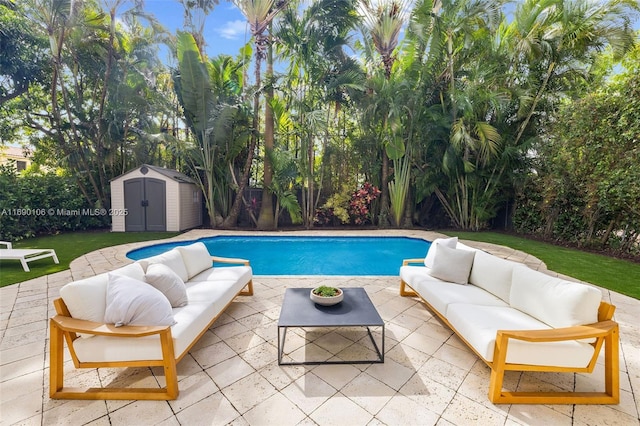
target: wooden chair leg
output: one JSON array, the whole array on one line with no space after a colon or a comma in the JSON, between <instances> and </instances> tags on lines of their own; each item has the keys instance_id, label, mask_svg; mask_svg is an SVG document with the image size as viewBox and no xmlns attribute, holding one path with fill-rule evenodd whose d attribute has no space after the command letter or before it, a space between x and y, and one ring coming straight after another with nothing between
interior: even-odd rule
<instances>
[{"instance_id":1,"label":"wooden chair leg","mask_svg":"<svg viewBox=\"0 0 640 426\"><path fill-rule=\"evenodd\" d=\"M611 397L615 404L619 403L620 396L619 375L619 326L616 326L612 333L606 336L604 344L605 348L605 393Z\"/></svg>"},{"instance_id":2,"label":"wooden chair leg","mask_svg":"<svg viewBox=\"0 0 640 426\"><path fill-rule=\"evenodd\" d=\"M411 288L403 281L405 280L401 280L400 283L400 288L399 292L401 297L414 297L418 296L418 294L412 290L406 290L407 287Z\"/></svg>"},{"instance_id":3,"label":"wooden chair leg","mask_svg":"<svg viewBox=\"0 0 640 426\"><path fill-rule=\"evenodd\" d=\"M63 332L59 329L54 321L50 321L50 397L54 398L54 395L63 389L64 373L64 357Z\"/></svg>"},{"instance_id":4,"label":"wooden chair leg","mask_svg":"<svg viewBox=\"0 0 640 426\"><path fill-rule=\"evenodd\" d=\"M163 362L166 384L166 399L175 400L179 394L178 383L177 370L172 336L171 333L162 333L160 337L163 355Z\"/></svg>"},{"instance_id":5,"label":"wooden chair leg","mask_svg":"<svg viewBox=\"0 0 640 426\"><path fill-rule=\"evenodd\" d=\"M238 295L249 296L253 295L253 284L251 279L245 288L245 290L242 290Z\"/></svg>"}]
</instances>

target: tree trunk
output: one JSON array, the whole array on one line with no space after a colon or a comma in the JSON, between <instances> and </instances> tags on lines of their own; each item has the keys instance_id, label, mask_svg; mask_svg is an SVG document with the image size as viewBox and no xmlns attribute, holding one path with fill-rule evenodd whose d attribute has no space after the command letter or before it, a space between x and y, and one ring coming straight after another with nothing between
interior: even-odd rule
<instances>
[{"instance_id":1,"label":"tree trunk","mask_svg":"<svg viewBox=\"0 0 640 426\"><path fill-rule=\"evenodd\" d=\"M275 229L277 220L274 215L273 200L273 195L270 188L272 183L273 175L273 170L269 155L267 153L274 149L274 122L273 111L270 102L273 97L273 87L272 83L273 73L273 51L272 44L270 41L267 50L266 74L267 84L265 90L265 123L264 146L265 151L264 162L262 199L260 212L257 223L257 229L264 230L268 230Z\"/></svg>"},{"instance_id":2,"label":"tree trunk","mask_svg":"<svg viewBox=\"0 0 640 426\"><path fill-rule=\"evenodd\" d=\"M259 106L261 75L261 57L257 48L256 53L256 66L255 71L256 87L254 95L253 106L252 133L250 139L248 152L243 171L233 203L229 214L222 223L222 228L231 228L236 226L237 222L243 202L244 191L247 186L255 149L256 149L259 132Z\"/></svg>"}]
</instances>

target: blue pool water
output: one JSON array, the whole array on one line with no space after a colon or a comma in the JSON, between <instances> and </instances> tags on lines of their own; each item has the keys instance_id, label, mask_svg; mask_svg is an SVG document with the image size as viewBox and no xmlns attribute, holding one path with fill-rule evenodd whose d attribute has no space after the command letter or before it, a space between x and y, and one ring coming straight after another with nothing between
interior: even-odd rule
<instances>
[{"instance_id":1,"label":"blue pool water","mask_svg":"<svg viewBox=\"0 0 640 426\"><path fill-rule=\"evenodd\" d=\"M250 260L254 275L333 275L356 276L368 275L379 276L397 276L403 259L425 257L431 242L420 239L405 237L324 237L306 236L302 237L278 236L217 236L196 240L204 242L210 253L217 256L244 258ZM194 240L176 243L163 243L134 250L127 253L127 257L133 260L137 260L159 254L177 246L191 244Z\"/></svg>"}]
</instances>

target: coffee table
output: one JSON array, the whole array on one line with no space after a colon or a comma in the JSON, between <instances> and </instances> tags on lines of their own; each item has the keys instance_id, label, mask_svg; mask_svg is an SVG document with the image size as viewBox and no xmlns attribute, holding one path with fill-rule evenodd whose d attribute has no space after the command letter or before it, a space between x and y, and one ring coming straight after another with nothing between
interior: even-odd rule
<instances>
[{"instance_id":1,"label":"coffee table","mask_svg":"<svg viewBox=\"0 0 640 426\"><path fill-rule=\"evenodd\" d=\"M289 365L346 364L384 363L385 324L363 288L343 288L344 298L342 302L332 306L323 306L316 304L310 300L311 288L287 288L284 297L278 322L278 365ZM376 360L351 360L284 362L283 357L287 329L290 327L365 327L378 356ZM376 342L369 327L381 327L382 333L381 350Z\"/></svg>"}]
</instances>

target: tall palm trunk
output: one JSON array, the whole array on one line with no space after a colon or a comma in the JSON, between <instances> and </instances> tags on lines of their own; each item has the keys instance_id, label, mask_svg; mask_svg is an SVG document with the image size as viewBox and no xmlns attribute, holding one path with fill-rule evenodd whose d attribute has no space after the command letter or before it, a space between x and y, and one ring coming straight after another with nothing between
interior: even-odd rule
<instances>
[{"instance_id":1,"label":"tall palm trunk","mask_svg":"<svg viewBox=\"0 0 640 426\"><path fill-rule=\"evenodd\" d=\"M273 176L273 168L270 160L270 156L265 152L264 159L264 166L262 198L260 213L257 223L257 228L263 230L274 229L276 226L276 219L274 215L273 198L271 187ZM266 60L266 74L267 84L265 90L265 122L264 145L265 151L269 151L274 150L274 123L273 110L271 104L271 100L273 97L273 87L272 83L273 75L273 52L272 43L269 41Z\"/></svg>"}]
</instances>

